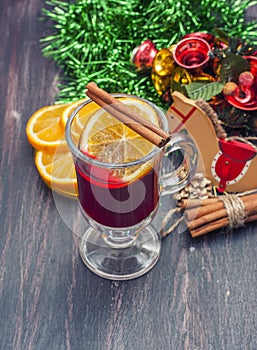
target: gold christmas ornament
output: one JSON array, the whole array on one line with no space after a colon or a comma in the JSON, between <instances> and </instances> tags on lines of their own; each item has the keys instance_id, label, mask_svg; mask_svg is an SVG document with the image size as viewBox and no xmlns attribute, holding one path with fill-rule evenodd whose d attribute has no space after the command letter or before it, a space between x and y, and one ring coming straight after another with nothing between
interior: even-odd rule
<instances>
[{"instance_id":1,"label":"gold christmas ornament","mask_svg":"<svg viewBox=\"0 0 257 350\"><path fill-rule=\"evenodd\" d=\"M155 73L162 77L164 76L171 75L173 71L175 64L175 63L172 52L168 49L166 48L159 51L158 51L154 59L153 64L153 69Z\"/></svg>"},{"instance_id":2,"label":"gold christmas ornament","mask_svg":"<svg viewBox=\"0 0 257 350\"><path fill-rule=\"evenodd\" d=\"M171 83L171 77L170 75L162 77L158 75L155 71L152 71L151 77L156 91L160 96L168 89Z\"/></svg>"},{"instance_id":3,"label":"gold christmas ornament","mask_svg":"<svg viewBox=\"0 0 257 350\"><path fill-rule=\"evenodd\" d=\"M172 79L173 81L177 83L184 84L188 84L192 82L193 82L194 78L192 74L190 73L184 68L178 66L173 70Z\"/></svg>"}]
</instances>

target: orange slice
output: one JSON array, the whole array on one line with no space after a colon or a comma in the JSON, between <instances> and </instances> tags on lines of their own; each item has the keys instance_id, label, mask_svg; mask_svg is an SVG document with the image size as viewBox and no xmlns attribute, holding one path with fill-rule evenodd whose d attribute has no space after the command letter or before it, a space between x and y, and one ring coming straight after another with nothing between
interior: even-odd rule
<instances>
[{"instance_id":1,"label":"orange slice","mask_svg":"<svg viewBox=\"0 0 257 350\"><path fill-rule=\"evenodd\" d=\"M40 151L36 151L35 156L35 164L38 171L40 175L46 184L52 189L60 194L65 195L72 197L77 197L77 182L75 168L73 161L72 156L70 152L61 152L51 153Z\"/></svg>"},{"instance_id":2,"label":"orange slice","mask_svg":"<svg viewBox=\"0 0 257 350\"><path fill-rule=\"evenodd\" d=\"M150 152L157 147L155 146L144 138L129 128L102 109L98 109L86 122L80 141L80 149L94 158L103 162L116 164L119 163L126 163L134 161L143 157L150 153ZM112 171L112 175L117 178L117 177L123 182L130 182L141 177L149 171L153 165L151 162L146 162L142 164L126 167ZM157 125L158 125L158 117L154 109L148 104L142 101L131 98L125 98L121 101L126 104L148 120Z\"/></svg>"},{"instance_id":3,"label":"orange slice","mask_svg":"<svg viewBox=\"0 0 257 350\"><path fill-rule=\"evenodd\" d=\"M71 103L65 106L67 107L63 109L61 116L60 122L63 128L64 129L65 129L66 123L69 117L71 116L72 112L84 102L88 100L88 98L84 98Z\"/></svg>"},{"instance_id":4,"label":"orange slice","mask_svg":"<svg viewBox=\"0 0 257 350\"><path fill-rule=\"evenodd\" d=\"M57 148L61 151L68 151L68 147L65 138L65 131L63 126L60 121L62 114L64 110L67 106L65 103L61 105L57 105L47 106L40 109L35 112L30 118L27 124L26 128L26 132L28 140L33 147L39 150L51 153L55 152Z\"/></svg>"}]
</instances>

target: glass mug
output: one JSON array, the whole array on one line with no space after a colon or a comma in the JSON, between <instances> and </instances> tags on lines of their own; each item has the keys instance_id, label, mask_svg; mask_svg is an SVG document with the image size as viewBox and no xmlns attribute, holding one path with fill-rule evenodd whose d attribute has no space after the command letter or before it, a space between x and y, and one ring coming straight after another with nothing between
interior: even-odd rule
<instances>
[{"instance_id":1,"label":"glass mug","mask_svg":"<svg viewBox=\"0 0 257 350\"><path fill-rule=\"evenodd\" d=\"M112 280L125 280L138 277L149 271L157 263L161 250L161 237L154 227L150 223L157 212L160 194L175 193L187 185L195 173L197 165L197 151L194 143L191 138L186 135L175 133L171 135L171 139L165 147L158 148L126 127L122 129L122 124L90 99L80 105L70 116L66 125L66 139L72 154L75 166L78 184L78 197L81 210L88 221L89 225L81 240L80 247L80 255L86 266L97 275ZM124 94L111 94L116 98L120 99L131 107L146 113L148 118L154 119L165 132L169 131L167 119L163 112L152 103L136 96ZM165 172L161 161L166 158Z\"/></svg>"}]
</instances>

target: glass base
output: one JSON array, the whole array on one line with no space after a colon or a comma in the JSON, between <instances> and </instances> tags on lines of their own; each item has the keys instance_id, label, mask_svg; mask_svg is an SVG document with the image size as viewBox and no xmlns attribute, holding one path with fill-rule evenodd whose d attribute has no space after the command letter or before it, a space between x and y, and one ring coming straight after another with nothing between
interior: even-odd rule
<instances>
[{"instance_id":1,"label":"glass base","mask_svg":"<svg viewBox=\"0 0 257 350\"><path fill-rule=\"evenodd\" d=\"M160 255L161 245L161 238L157 231L150 225L149 225L141 230L140 230L133 244L129 247L121 249L110 247L106 242L101 233L92 227L88 228L81 240L80 247L80 255L83 261L88 268L97 275L104 278L112 280L127 280L139 277L148 272L157 262Z\"/></svg>"}]
</instances>

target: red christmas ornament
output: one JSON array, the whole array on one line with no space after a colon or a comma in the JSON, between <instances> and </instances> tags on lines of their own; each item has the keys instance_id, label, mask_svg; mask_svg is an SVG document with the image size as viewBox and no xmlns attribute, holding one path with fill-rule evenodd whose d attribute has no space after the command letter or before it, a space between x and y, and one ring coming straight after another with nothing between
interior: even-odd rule
<instances>
[{"instance_id":1,"label":"red christmas ornament","mask_svg":"<svg viewBox=\"0 0 257 350\"><path fill-rule=\"evenodd\" d=\"M177 45L174 51L174 59L178 65L186 69L190 70L194 70L199 68L203 68L209 60L209 53L211 50L209 43L207 41L197 37L190 37L181 40Z\"/></svg>"},{"instance_id":2,"label":"red christmas ornament","mask_svg":"<svg viewBox=\"0 0 257 350\"><path fill-rule=\"evenodd\" d=\"M153 63L155 57L158 51L155 46L153 42L150 40L146 40L132 51L132 63L136 65L136 66L139 70L144 68L147 67L151 67Z\"/></svg>"}]
</instances>

